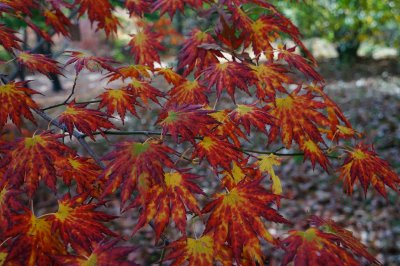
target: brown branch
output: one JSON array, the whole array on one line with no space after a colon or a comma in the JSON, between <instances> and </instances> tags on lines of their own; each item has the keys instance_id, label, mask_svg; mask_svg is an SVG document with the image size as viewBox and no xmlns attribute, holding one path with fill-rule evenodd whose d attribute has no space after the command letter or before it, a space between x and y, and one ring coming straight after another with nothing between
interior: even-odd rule
<instances>
[{"instance_id":1,"label":"brown branch","mask_svg":"<svg viewBox=\"0 0 400 266\"><path fill-rule=\"evenodd\" d=\"M66 103L62 102L64 103L61 103L49 106L41 109L43 111L49 110L55 108L60 107L65 105ZM76 102L76 104L87 104L98 103L102 101L100 100L92 100L90 101Z\"/></svg>"}]
</instances>

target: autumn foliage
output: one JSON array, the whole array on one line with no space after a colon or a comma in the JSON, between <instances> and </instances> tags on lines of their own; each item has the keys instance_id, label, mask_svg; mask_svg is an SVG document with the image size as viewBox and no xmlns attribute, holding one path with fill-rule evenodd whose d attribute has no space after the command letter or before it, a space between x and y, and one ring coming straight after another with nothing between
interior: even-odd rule
<instances>
[{"instance_id":1,"label":"autumn foliage","mask_svg":"<svg viewBox=\"0 0 400 266\"><path fill-rule=\"evenodd\" d=\"M23 42L17 31L6 24L0 23L0 43L21 67L46 75L63 74L66 67L74 68L75 83L70 95L65 101L53 106L42 106L34 101L42 96L29 82L3 79L0 88L0 133L5 132L8 124L13 124L20 129L21 137L0 139L0 265L135 265L139 248L128 240L133 236L118 234L113 223L128 213L136 213L136 225L130 229L133 235L146 228L154 231L152 245L162 246L160 263L176 265L264 265L270 254L265 253L264 245L283 250L282 265L339 265L380 264L351 233L327 217L310 216L308 229L301 230L280 214L279 207L283 201L290 200L275 171L287 156L300 154L315 167L319 167L342 180L346 192L351 195L355 186L366 194L369 186L387 198L387 187L398 192L400 178L350 124L339 108L324 91L325 82L315 69L316 63L301 41L300 31L271 4L263 0L232 1L184 0L124 0L124 6L130 15L140 21L138 29L127 44L131 53L131 65L122 66L113 60L77 51L66 51L64 55L67 59L64 65L55 58L22 49ZM121 25L111 0L44 1L32 0L0 0L0 15L17 19L50 43L55 34L69 37L72 20L87 17L96 29L112 39ZM168 48L162 41L167 37L154 24L146 21L145 14L156 14L169 22L179 13L200 16L214 23L211 28L194 28L182 39L174 67L163 65L160 54ZM109 85L92 101L84 102L74 97L76 80L87 72L102 72ZM158 131L135 130L126 132L119 129L134 119L148 119L143 111L150 111L156 118L145 123L154 123ZM33 208L38 193L50 193L57 201L52 212L40 213ZM269 231L270 223L282 223L289 231L284 235L276 235ZM257 150L248 149L249 143L256 134L264 141ZM110 201L119 201L120 213L109 211ZM107 152L95 147L104 137L107 142ZM200 234L191 228L194 222L203 224ZM166 232L172 228L178 230L174 238L168 238ZM44 23L35 23L34 14L40 13ZM251 11L256 7L264 11L256 18ZM108 135L121 135L117 142L108 139ZM215 181L219 183L218 188L205 186ZM36 126L40 120L46 121L47 127ZM340 161L339 169L335 169L332 160ZM56 108L60 111L55 115L51 111Z\"/></svg>"}]
</instances>

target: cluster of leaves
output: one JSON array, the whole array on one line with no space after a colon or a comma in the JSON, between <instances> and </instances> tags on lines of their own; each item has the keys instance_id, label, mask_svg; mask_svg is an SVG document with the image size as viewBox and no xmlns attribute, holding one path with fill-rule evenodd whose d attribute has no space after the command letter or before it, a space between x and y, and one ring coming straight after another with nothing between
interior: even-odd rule
<instances>
[{"instance_id":1,"label":"cluster of leaves","mask_svg":"<svg viewBox=\"0 0 400 266\"><path fill-rule=\"evenodd\" d=\"M54 59L21 49L21 41L13 29L0 24L0 44L13 55L19 63L36 72L60 74L65 66L73 65L76 73L75 82L83 70L108 72L105 76L114 87L105 89L94 101L82 102L71 100L75 87L64 103L42 108L31 98L39 92L29 88L27 82L4 80L0 87L0 130L4 129L8 120L21 128L23 116L35 123L33 112L53 126L53 130L38 129L24 137L0 142L0 262L7 265L134 265L129 256L134 248L116 245L123 238L108 228L110 221L117 217L106 213L107 198L116 197L121 201L121 211L135 208L141 211L133 233L148 225L154 229L156 241L164 239L167 227L175 227L182 236L166 245L167 255L160 260L170 261L175 265L211 265L217 261L225 265L263 265L267 256L262 251L262 241L286 251L282 264L310 265L326 263L330 265L356 265L360 263L354 256L363 257L372 263L380 264L351 233L330 220L312 217L310 221L311 227L305 231L290 231L283 241L268 231L267 222L292 224L277 211L285 192L273 168L281 163L280 152L257 151L245 149L250 137L257 132L266 138L265 145L281 142L285 151L297 150L307 159L328 171L331 167L330 159L340 152L345 157L339 171L347 192L351 194L358 181L365 193L371 184L382 196L386 197L386 185L396 191L400 180L385 161L379 158L371 146L358 140L359 136L338 107L324 92L324 80L314 69L315 61L301 42L299 30L272 5L263 0L231 1L160 0L154 1L125 0L125 5L131 15L141 18L147 13L158 12L172 19L176 13L191 8L204 18L217 17L217 25L211 30L194 29L184 41L177 57L179 63L175 68L159 67L163 36L143 21L129 43L135 64L120 67L112 60L74 51L65 54L70 57L64 67ZM0 13L29 21L33 10L42 11L48 25L56 33L68 36L68 26L71 22L63 12L85 15L108 35L115 33L120 24L108 0L45 1L25 0L0 0ZM148 131L120 132L114 122L116 114L124 124L129 113L139 118L143 109L151 109L158 113L157 125L161 131L144 141L128 138L114 145L113 150L100 158L85 140L87 136L94 142L101 135L124 133L151 135ZM41 182L59 198L57 212L37 215L30 206ZM60 140L67 136L77 139L90 157L84 157ZM192 237L187 222L198 217L205 224L201 236ZM212 196L207 193L211 189L200 187L198 180L217 179L220 185ZM212 169L207 177L197 176L192 168L200 163L198 167ZM165 88L156 88L152 82L158 76L165 78ZM51 41L51 33L32 24L45 40ZM61 107L65 109L56 117L49 117L47 110ZM354 147L336 145L341 140L353 140ZM252 11L255 6L263 9L262 15L254 18ZM70 187L67 194L60 193L60 184ZM284 42L290 38L296 45L288 48ZM211 198L203 207L202 194ZM309 58L299 56L296 50L302 50Z\"/></svg>"}]
</instances>

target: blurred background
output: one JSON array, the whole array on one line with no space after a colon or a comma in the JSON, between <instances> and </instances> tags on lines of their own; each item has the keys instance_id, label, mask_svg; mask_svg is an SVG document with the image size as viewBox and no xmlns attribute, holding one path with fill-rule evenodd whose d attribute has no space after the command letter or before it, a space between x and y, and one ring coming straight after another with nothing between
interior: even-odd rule
<instances>
[{"instance_id":1,"label":"blurred background","mask_svg":"<svg viewBox=\"0 0 400 266\"><path fill-rule=\"evenodd\" d=\"M400 169L400 0L305 0L303 1L270 1L275 5L298 26L304 37L303 41L318 61L318 70L327 81L327 92L338 104L352 123L355 129L366 134L366 139L374 145L380 156L390 162L398 174ZM387 202L371 189L365 198L358 188L352 196L345 196L336 172L326 173L317 167L314 171L309 163L304 163L301 156L284 162L277 172L282 181L283 193L294 200L283 201L280 210L285 217L300 226L310 213L332 218L354 232L385 265L400 265L400 202L397 194L390 190ZM82 19L71 27L71 40L56 37L54 46L44 45L40 51L47 54L52 53L61 62L65 62L62 52L66 50L82 50L95 55L110 57L124 63L134 63L127 44L130 39L129 34L135 33L139 21L131 17L120 6L120 1L115 1L116 13L123 27L113 39L105 38L104 32L96 32L88 20ZM167 36L163 42L168 48L162 56L162 64L167 67L176 65L175 55L179 49L178 45L190 30L199 25L204 28L211 27L212 22L198 19L191 10L187 9L184 16L177 14L171 23L168 17L148 16L147 19ZM20 79L35 80L30 83L31 87L50 97L38 97L37 101L44 106L62 102L68 94L73 82L73 69L66 68L66 77L48 77L23 72L16 73ZM86 72L79 77L76 98L82 100L89 100L100 94L105 87L109 87L102 78L103 74ZM136 222L135 213L126 213L114 227L128 236ZM153 129L156 115L149 113L137 121L126 121L133 129ZM24 39L28 41L30 47L34 47L40 38L11 19L6 23L13 24L14 29L19 28ZM151 249L152 243L146 242L149 248L146 254L140 254L143 265L149 265L159 258L160 249ZM141 241L152 238L151 229L147 228L134 237L135 245L142 245ZM0 65L0 73L15 74L15 65L11 64ZM287 228L271 225L271 230L274 235L281 235ZM275 266L279 259L280 254L275 252L273 257L269 258L270 264ZM10 59L5 51L0 50L0 59L6 62ZM109 143L99 141L98 145L103 145L104 150L109 149ZM252 143L261 149L265 147L265 143ZM118 137L110 137L111 142L117 141ZM9 134L14 134L11 128Z\"/></svg>"}]
</instances>

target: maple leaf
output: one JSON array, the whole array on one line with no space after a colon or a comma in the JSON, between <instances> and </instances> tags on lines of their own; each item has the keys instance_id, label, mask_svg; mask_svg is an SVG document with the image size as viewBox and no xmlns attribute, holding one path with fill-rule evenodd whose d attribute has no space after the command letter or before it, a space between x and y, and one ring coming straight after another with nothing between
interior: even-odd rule
<instances>
[{"instance_id":1,"label":"maple leaf","mask_svg":"<svg viewBox=\"0 0 400 266\"><path fill-rule=\"evenodd\" d=\"M304 151L304 159L309 158L310 158L313 168L315 167L315 163L318 161L319 164L327 171L328 171L328 166L330 165L329 161L327 157L319 145L313 141L309 139L305 139L307 140L302 140L300 143L300 149Z\"/></svg>"},{"instance_id":2,"label":"maple leaf","mask_svg":"<svg viewBox=\"0 0 400 266\"><path fill-rule=\"evenodd\" d=\"M233 145L227 141L218 138L218 137L210 135L206 135L203 139L196 144L196 148L194 154L193 152L192 158L199 157L200 161L205 157L206 157L211 166L216 170L218 165L227 170L231 170L231 162L237 162L241 161L242 157L241 155Z\"/></svg>"},{"instance_id":3,"label":"maple leaf","mask_svg":"<svg viewBox=\"0 0 400 266\"><path fill-rule=\"evenodd\" d=\"M134 14L140 17L143 17L144 14L149 12L151 8L152 0L125 0L125 6L128 10L131 17Z\"/></svg>"},{"instance_id":4,"label":"maple leaf","mask_svg":"<svg viewBox=\"0 0 400 266\"><path fill-rule=\"evenodd\" d=\"M108 154L102 159L109 162L101 177L105 180L106 184L105 183L104 195L115 192L121 186L121 200L123 204L129 199L138 182L140 176L145 176L151 179L160 180L164 176L163 165L172 169L175 168L172 160L170 159L169 154L175 154L174 150L154 140L148 140L143 143L131 141L125 141L115 145L116 149Z\"/></svg>"},{"instance_id":5,"label":"maple leaf","mask_svg":"<svg viewBox=\"0 0 400 266\"><path fill-rule=\"evenodd\" d=\"M19 43L23 41L14 35L18 32L8 28L3 24L0 24L0 43L4 48L7 51L11 53L13 52L13 49L21 50L21 47Z\"/></svg>"},{"instance_id":6,"label":"maple leaf","mask_svg":"<svg viewBox=\"0 0 400 266\"><path fill-rule=\"evenodd\" d=\"M220 110L210 114L212 117L216 119L219 123L217 127L213 129L213 134L219 137L227 140L231 139L236 147L240 148L242 146L238 137L240 137L244 139L246 139L246 135L241 130L230 118L229 114L231 111L226 109L224 110Z\"/></svg>"},{"instance_id":7,"label":"maple leaf","mask_svg":"<svg viewBox=\"0 0 400 266\"><path fill-rule=\"evenodd\" d=\"M116 63L114 60L106 58L94 56L90 56L83 53L84 52L72 51L65 51L70 54L71 59L68 60L65 65L66 66L73 64L77 75L81 72L84 67L90 71L93 72L103 69L107 70L111 72L115 72L116 70L109 64Z\"/></svg>"},{"instance_id":8,"label":"maple leaf","mask_svg":"<svg viewBox=\"0 0 400 266\"><path fill-rule=\"evenodd\" d=\"M178 74L170 68L156 68L155 70L157 74L159 74L163 75L165 79L169 84L174 84L172 85L177 86L185 80L182 76Z\"/></svg>"},{"instance_id":9,"label":"maple leaf","mask_svg":"<svg viewBox=\"0 0 400 266\"><path fill-rule=\"evenodd\" d=\"M113 9L111 3L107 0L75 0L75 4L80 4L79 9L79 14L80 18L86 11L91 22L98 21L96 30L101 29L105 29L107 37L111 32L116 32L117 26L119 23L116 17L112 13Z\"/></svg>"},{"instance_id":10,"label":"maple leaf","mask_svg":"<svg viewBox=\"0 0 400 266\"><path fill-rule=\"evenodd\" d=\"M131 53L134 55L135 61L138 64L147 65L153 67L154 63L156 62L160 63L160 58L157 51L161 51L166 48L160 44L159 40L160 36L157 34L151 31L149 27L147 27L141 30L140 30L135 34L130 35L132 38L128 45L131 49Z\"/></svg>"},{"instance_id":11,"label":"maple leaf","mask_svg":"<svg viewBox=\"0 0 400 266\"><path fill-rule=\"evenodd\" d=\"M70 20L64 15L65 14L58 9L51 10L47 9L43 12L43 16L45 17L45 22L53 28L56 33L59 33L63 35L68 37L70 36L70 32L69 28L72 24Z\"/></svg>"},{"instance_id":12,"label":"maple leaf","mask_svg":"<svg viewBox=\"0 0 400 266\"><path fill-rule=\"evenodd\" d=\"M324 143L321 135L318 129L317 125L323 125L328 123L327 118L322 113L318 112L318 109L323 109L326 105L322 102L312 100L316 97L310 93L307 93L303 95L299 95L300 87L290 94L284 97L276 98L273 102L273 106L268 106L266 107L271 115L276 118L275 123L271 128L268 142L270 143L275 140L279 132L281 136L283 144L290 149L293 138L298 144L305 138L309 139L317 143L319 142Z\"/></svg>"},{"instance_id":13,"label":"maple leaf","mask_svg":"<svg viewBox=\"0 0 400 266\"><path fill-rule=\"evenodd\" d=\"M35 109L39 108L36 102L32 100L31 96L40 93L36 91L26 87L28 82L18 82L12 81L8 83L0 86L0 129L4 126L7 121L8 116L14 124L19 128L21 124L21 118L22 116L26 118L35 123L35 120L32 113L30 109Z\"/></svg>"},{"instance_id":14,"label":"maple leaf","mask_svg":"<svg viewBox=\"0 0 400 266\"><path fill-rule=\"evenodd\" d=\"M261 172L256 168L252 166L248 166L248 159L245 159L240 162L239 163L235 162L232 163L232 167L229 171L225 170L221 173L225 175L224 176L221 181L221 184L229 190L234 188L235 187L241 182L249 182L261 178Z\"/></svg>"},{"instance_id":15,"label":"maple leaf","mask_svg":"<svg viewBox=\"0 0 400 266\"><path fill-rule=\"evenodd\" d=\"M64 135L56 135L49 132L43 132L32 137L22 138L8 144L4 161L3 159L2 165L6 165L5 179L6 178L10 180L10 184L19 186L23 183L26 188L29 196L32 197L38 185L40 180L44 181L46 185L54 191L56 190L56 170L53 162L58 160L63 161L64 155L76 153L74 151L57 140Z\"/></svg>"},{"instance_id":16,"label":"maple leaf","mask_svg":"<svg viewBox=\"0 0 400 266\"><path fill-rule=\"evenodd\" d=\"M9 183L4 177L5 168L0 168L0 232L5 232L9 228L10 224L10 218L13 212L21 209L22 207L21 203L17 200L18 196L21 192L13 188Z\"/></svg>"},{"instance_id":17,"label":"maple leaf","mask_svg":"<svg viewBox=\"0 0 400 266\"><path fill-rule=\"evenodd\" d=\"M274 99L277 91L285 93L287 92L283 84L294 84L293 80L286 74L289 72L283 65L274 63L264 63L257 65L250 65L251 70L254 78L249 81L251 85L256 85L256 95L258 99L262 100L269 96L270 99Z\"/></svg>"},{"instance_id":18,"label":"maple leaf","mask_svg":"<svg viewBox=\"0 0 400 266\"><path fill-rule=\"evenodd\" d=\"M115 72L111 72L104 78L106 78L110 79L108 81L109 83L116 80L121 78L124 80L127 78L133 78L138 79L142 77L146 77L148 78L150 77L149 70L150 72L150 67L141 65L130 65L121 67L115 69Z\"/></svg>"},{"instance_id":19,"label":"maple leaf","mask_svg":"<svg viewBox=\"0 0 400 266\"><path fill-rule=\"evenodd\" d=\"M396 173L391 168L388 162L379 157L372 146L363 143L359 143L352 150L346 150L347 156L345 159L343 164L340 169L340 177L338 177L344 181L344 186L348 194L352 194L354 185L354 183L358 180L362 186L365 195L368 188L371 183L376 190L384 197L387 197L385 186L386 185L399 193L397 187L400 183L400 179Z\"/></svg>"},{"instance_id":20,"label":"maple leaf","mask_svg":"<svg viewBox=\"0 0 400 266\"><path fill-rule=\"evenodd\" d=\"M155 231L157 241L168 224L171 216L176 226L183 234L186 234L186 208L200 217L201 213L196 199L193 194L205 194L192 180L199 178L199 176L185 172L172 172L170 173L165 173L162 183L153 185L142 198L138 198L137 201L143 201L143 209L140 215L138 222L133 231L133 234L152 220L154 220ZM134 207L138 202L133 202Z\"/></svg>"},{"instance_id":21,"label":"maple leaf","mask_svg":"<svg viewBox=\"0 0 400 266\"><path fill-rule=\"evenodd\" d=\"M157 11L155 10L160 10L160 16L161 16L167 12L171 18L172 19L176 11L178 11L178 10L182 13L184 13L184 5L186 4L190 5L195 8L199 8L202 6L203 2L202 0L155 0L152 6L152 12Z\"/></svg>"},{"instance_id":22,"label":"maple leaf","mask_svg":"<svg viewBox=\"0 0 400 266\"><path fill-rule=\"evenodd\" d=\"M14 260L19 262L24 265L32 266L39 265L53 265L54 261L54 255L62 255L67 253L65 248L57 232L52 232L51 227L51 223L44 217L36 217L29 209L25 209L24 213L12 216L12 221L13 225L11 229L7 231L6 236L9 237L14 237L12 244L10 246L10 251L6 260ZM21 251L25 251L22 254Z\"/></svg>"},{"instance_id":23,"label":"maple leaf","mask_svg":"<svg viewBox=\"0 0 400 266\"><path fill-rule=\"evenodd\" d=\"M68 133L72 136L74 128L83 133L87 135L93 140L95 140L93 133L99 129L100 134L105 137L105 135L101 128L108 129L117 128L108 120L111 116L107 114L97 110L89 109L85 108L88 104L77 104L73 101L66 105L66 110L62 112L59 116L59 122L65 125Z\"/></svg>"},{"instance_id":24,"label":"maple leaf","mask_svg":"<svg viewBox=\"0 0 400 266\"><path fill-rule=\"evenodd\" d=\"M59 75L62 75L61 69L57 61L53 60L54 59L49 58L42 54L34 54L27 52L20 52L17 57L17 61L21 64L25 66L30 70L35 71L37 71L45 75L49 75L51 73Z\"/></svg>"},{"instance_id":25,"label":"maple leaf","mask_svg":"<svg viewBox=\"0 0 400 266\"><path fill-rule=\"evenodd\" d=\"M172 265L183 265L187 261L189 262L188 266L196 266L194 265L202 266L215 265L214 262L220 262L224 266L228 266L232 265L231 254L230 249L224 246L216 253L214 246L214 241L211 234L207 234L195 239L184 236L175 241L168 245L167 249L171 250L168 254L164 259L164 261L173 260Z\"/></svg>"},{"instance_id":26,"label":"maple leaf","mask_svg":"<svg viewBox=\"0 0 400 266\"><path fill-rule=\"evenodd\" d=\"M258 156L258 159L257 163L261 171L266 172L270 175L272 181L272 185L271 189L272 193L279 195L283 194L282 193L282 188L280 179L275 173L273 166L279 166L281 163L281 159L277 156L271 153L272 154L266 155L262 155ZM277 200L277 203L279 207L279 200Z\"/></svg>"},{"instance_id":27,"label":"maple leaf","mask_svg":"<svg viewBox=\"0 0 400 266\"><path fill-rule=\"evenodd\" d=\"M203 32L195 28L191 33L189 38L184 42L182 48L179 52L178 57L179 64L178 65L178 69L182 69L186 67L184 74L186 77L196 66L198 69L198 73L204 69L208 66L213 63L218 63L219 61L218 57L224 57L220 51L211 49L206 49L199 47L203 44L217 44L213 38L210 34Z\"/></svg>"},{"instance_id":28,"label":"maple leaf","mask_svg":"<svg viewBox=\"0 0 400 266\"><path fill-rule=\"evenodd\" d=\"M284 60L291 66L297 69L303 73L306 77L310 77L311 78L316 82L324 82L324 79L314 70L312 66L310 66L306 59L300 55L294 53L296 49L296 46L288 49L285 46L280 49L279 50L278 56L278 60Z\"/></svg>"},{"instance_id":29,"label":"maple leaf","mask_svg":"<svg viewBox=\"0 0 400 266\"><path fill-rule=\"evenodd\" d=\"M250 94L247 83L252 77L250 70L246 64L235 62L225 62L221 63L212 64L203 71L202 75L207 76L208 88L210 88L215 85L217 93L217 98L220 98L223 89L226 89L228 93L231 97L234 102L235 100L234 96L235 88L239 88L249 94Z\"/></svg>"},{"instance_id":30,"label":"maple leaf","mask_svg":"<svg viewBox=\"0 0 400 266\"><path fill-rule=\"evenodd\" d=\"M100 175L101 169L93 160L88 158L80 157L74 154L67 154L64 158L64 160L55 160L55 166L57 173L57 175L63 178L63 182L68 186L71 186L71 182L74 180L77 185L76 189L78 194L84 193L88 193L94 197L98 197L100 193L99 188L95 186L98 185L97 179Z\"/></svg>"},{"instance_id":31,"label":"maple leaf","mask_svg":"<svg viewBox=\"0 0 400 266\"><path fill-rule=\"evenodd\" d=\"M158 101L157 97L164 97L164 93L152 86L147 82L145 81L141 81L135 78L132 78L131 82L126 86L129 90L133 92L136 96L140 97L144 104L148 105L149 100L151 100L156 103L160 105L159 101Z\"/></svg>"},{"instance_id":32,"label":"maple leaf","mask_svg":"<svg viewBox=\"0 0 400 266\"><path fill-rule=\"evenodd\" d=\"M83 204L81 195L77 195L72 199L68 193L58 202L58 211L46 217L52 224L51 228L53 232L59 232L60 235L65 245L71 244L74 249L78 246L90 252L90 242L99 242L104 239L104 237L108 235L113 236L118 236L106 227L102 222L108 222L117 217L95 210L101 204Z\"/></svg>"},{"instance_id":33,"label":"maple leaf","mask_svg":"<svg viewBox=\"0 0 400 266\"><path fill-rule=\"evenodd\" d=\"M29 17L24 17L24 21L34 32L45 40L49 43L52 44L54 43L51 38L51 36L50 34L33 23Z\"/></svg>"},{"instance_id":34,"label":"maple leaf","mask_svg":"<svg viewBox=\"0 0 400 266\"><path fill-rule=\"evenodd\" d=\"M136 101L137 95L131 91L125 88L118 89L108 89L96 98L101 98L101 102L99 104L99 109L106 107L106 112L108 115L112 115L116 109L123 123L125 118L126 112L127 110L134 116L138 117L135 107L135 105L141 105Z\"/></svg>"},{"instance_id":35,"label":"maple leaf","mask_svg":"<svg viewBox=\"0 0 400 266\"><path fill-rule=\"evenodd\" d=\"M130 247L115 247L115 246L119 240L117 239L106 242L97 243L92 245L90 252L83 250L79 250L79 254L76 256L67 255L63 256L55 256L57 261L62 265L81 266L85 265L108 266L112 265L129 266L136 266L138 265L127 259L128 255L136 248Z\"/></svg>"},{"instance_id":36,"label":"maple leaf","mask_svg":"<svg viewBox=\"0 0 400 266\"><path fill-rule=\"evenodd\" d=\"M110 12L101 20L99 22L97 25L97 30L99 29L103 29L106 34L106 36L109 36L110 34L117 33L118 27L121 26L117 17Z\"/></svg>"},{"instance_id":37,"label":"maple leaf","mask_svg":"<svg viewBox=\"0 0 400 266\"><path fill-rule=\"evenodd\" d=\"M197 80L191 81L186 79L185 81L174 87L168 92L169 97L170 95L169 102L171 104L207 104L208 100L207 93L210 91Z\"/></svg>"},{"instance_id":38,"label":"maple leaf","mask_svg":"<svg viewBox=\"0 0 400 266\"><path fill-rule=\"evenodd\" d=\"M262 132L267 134L266 127L267 124L270 125L274 123L274 118L264 110L253 105L238 104L236 108L230 113L230 117L234 123L238 125L242 124L249 136L250 132L250 125L252 125Z\"/></svg>"},{"instance_id":39,"label":"maple leaf","mask_svg":"<svg viewBox=\"0 0 400 266\"><path fill-rule=\"evenodd\" d=\"M162 127L162 134L165 135L169 133L173 136L175 140L179 143L178 137L181 137L181 141L188 140L194 142L197 135L202 132L206 131L207 127L218 124L218 122L212 117L209 115L214 111L202 109L203 105L183 105L181 106L170 106L164 109L164 111L160 113L157 123Z\"/></svg>"},{"instance_id":40,"label":"maple leaf","mask_svg":"<svg viewBox=\"0 0 400 266\"><path fill-rule=\"evenodd\" d=\"M366 248L358 239L353 236L352 232L345 229L341 227L336 223L332 220L328 219L323 219L317 216L313 215L309 218L310 224L318 228L326 233L332 234L338 237L338 242L345 247L351 249L352 252L357 255L366 258L369 262L374 264L381 265L381 263L372 255L368 252Z\"/></svg>"},{"instance_id":41,"label":"maple leaf","mask_svg":"<svg viewBox=\"0 0 400 266\"><path fill-rule=\"evenodd\" d=\"M216 253L223 244L227 241L232 249L233 255L237 263L240 263L242 253L245 258L262 264L263 257L258 236L276 245L277 242L266 229L262 219L282 223L290 223L285 219L274 209L267 206L280 198L279 196L268 192L260 184L261 179L250 182L242 182L228 192L216 195L213 201L207 204L201 212L206 213L211 212L206 225L205 233L213 232Z\"/></svg>"}]
</instances>

